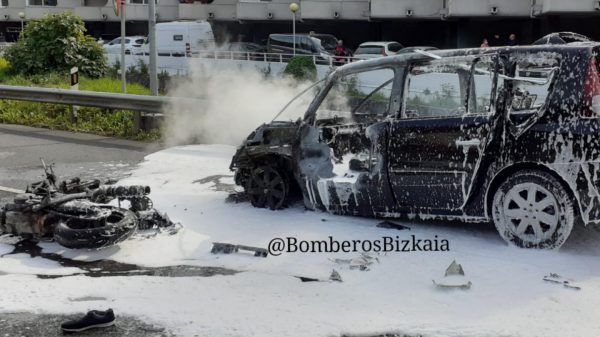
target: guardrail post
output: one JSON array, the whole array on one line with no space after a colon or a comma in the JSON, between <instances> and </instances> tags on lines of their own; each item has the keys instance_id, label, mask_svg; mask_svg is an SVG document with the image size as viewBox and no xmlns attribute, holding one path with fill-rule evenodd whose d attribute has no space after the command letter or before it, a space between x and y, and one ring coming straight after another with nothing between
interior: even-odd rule
<instances>
[{"instance_id":1,"label":"guardrail post","mask_svg":"<svg viewBox=\"0 0 600 337\"><path fill-rule=\"evenodd\" d=\"M141 112L139 111L134 111L133 114L133 133L136 135L140 132L141 128Z\"/></svg>"},{"instance_id":2,"label":"guardrail post","mask_svg":"<svg viewBox=\"0 0 600 337\"><path fill-rule=\"evenodd\" d=\"M78 86L79 81L78 74L78 67L74 67L70 69L70 78L71 90L79 90L79 84ZM71 114L70 119L71 123L76 123L77 121L77 115L78 109L77 105L72 105L71 108Z\"/></svg>"}]
</instances>

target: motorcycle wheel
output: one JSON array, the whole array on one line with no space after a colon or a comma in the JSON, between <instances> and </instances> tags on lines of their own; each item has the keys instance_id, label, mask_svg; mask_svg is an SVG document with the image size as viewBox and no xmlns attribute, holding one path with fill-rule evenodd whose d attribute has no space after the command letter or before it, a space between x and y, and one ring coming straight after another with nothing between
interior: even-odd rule
<instances>
[{"instance_id":1,"label":"motorcycle wheel","mask_svg":"<svg viewBox=\"0 0 600 337\"><path fill-rule=\"evenodd\" d=\"M56 242L65 247L75 249L96 249L108 247L116 244L130 237L136 231L138 224L138 219L134 212L124 209L112 206L96 206L108 212L102 221L102 225L98 226L98 219L91 220L82 215L62 216L54 230L54 238Z\"/></svg>"}]
</instances>

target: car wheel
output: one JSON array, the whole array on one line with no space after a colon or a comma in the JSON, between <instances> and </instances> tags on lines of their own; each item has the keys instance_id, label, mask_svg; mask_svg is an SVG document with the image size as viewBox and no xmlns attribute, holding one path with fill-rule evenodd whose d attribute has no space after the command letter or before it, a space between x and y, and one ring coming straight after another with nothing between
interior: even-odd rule
<instances>
[{"instance_id":1,"label":"car wheel","mask_svg":"<svg viewBox=\"0 0 600 337\"><path fill-rule=\"evenodd\" d=\"M259 208L268 207L273 210L284 208L289 192L289 184L285 175L282 174L278 169L268 166L262 166L253 170L251 175L246 184L246 192L253 206Z\"/></svg>"},{"instance_id":2,"label":"car wheel","mask_svg":"<svg viewBox=\"0 0 600 337\"><path fill-rule=\"evenodd\" d=\"M566 241L574 225L575 211L573 201L561 183L549 173L537 171L521 171L511 176L500 185L494 196L492 207L492 215L495 226L504 240L517 246L526 248L557 249Z\"/></svg>"}]
</instances>

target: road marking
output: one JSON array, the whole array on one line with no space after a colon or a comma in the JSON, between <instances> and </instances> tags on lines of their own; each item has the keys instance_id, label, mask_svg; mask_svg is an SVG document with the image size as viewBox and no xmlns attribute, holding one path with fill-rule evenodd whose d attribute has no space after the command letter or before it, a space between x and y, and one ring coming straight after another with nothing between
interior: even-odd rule
<instances>
[{"instance_id":1,"label":"road marking","mask_svg":"<svg viewBox=\"0 0 600 337\"><path fill-rule=\"evenodd\" d=\"M0 186L0 191L2 191L12 193L18 194L23 193L25 193L25 191L11 188L10 187L6 187Z\"/></svg>"}]
</instances>

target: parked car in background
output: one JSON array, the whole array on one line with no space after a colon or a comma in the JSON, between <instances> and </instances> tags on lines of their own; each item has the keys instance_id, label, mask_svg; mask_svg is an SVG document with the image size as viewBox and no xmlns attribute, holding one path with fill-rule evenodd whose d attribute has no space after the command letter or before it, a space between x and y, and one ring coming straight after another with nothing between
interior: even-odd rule
<instances>
[{"instance_id":1,"label":"parked car in background","mask_svg":"<svg viewBox=\"0 0 600 337\"><path fill-rule=\"evenodd\" d=\"M211 24L206 21L174 21L172 22L165 22L156 24L156 47L158 56L184 56L188 53L194 53L200 51L215 49L215 40ZM142 48L145 55L149 55L149 45L147 40Z\"/></svg>"},{"instance_id":2,"label":"parked car in background","mask_svg":"<svg viewBox=\"0 0 600 337\"><path fill-rule=\"evenodd\" d=\"M138 55L142 53L142 47L147 37L141 36L131 36L129 37L125 37L125 54ZM121 37L114 39L108 43L104 43L103 46L108 54L121 54Z\"/></svg>"},{"instance_id":3,"label":"parked car in background","mask_svg":"<svg viewBox=\"0 0 600 337\"><path fill-rule=\"evenodd\" d=\"M309 32L309 36L316 38L320 40L321 45L328 53L333 54L337 45L338 39L338 38L331 34L322 34L313 32Z\"/></svg>"},{"instance_id":4,"label":"parked car in background","mask_svg":"<svg viewBox=\"0 0 600 337\"><path fill-rule=\"evenodd\" d=\"M295 34L295 50L294 47L294 35L290 34L271 34L268 39L267 46L267 52L270 54L282 54L284 56L270 55L270 60L275 60L280 59L286 62L294 53L294 49L296 55L312 55L317 56L317 63L329 64L332 59L332 55L326 51L322 45L320 40L308 34Z\"/></svg>"},{"instance_id":5,"label":"parked car in background","mask_svg":"<svg viewBox=\"0 0 600 337\"><path fill-rule=\"evenodd\" d=\"M391 41L385 42L365 42L359 45L357 49L354 54L354 58L361 60L375 58L385 56L394 55L404 48L400 43Z\"/></svg>"},{"instance_id":6,"label":"parked car in background","mask_svg":"<svg viewBox=\"0 0 600 337\"><path fill-rule=\"evenodd\" d=\"M339 68L330 74L314 96L302 119L281 113L270 123L261 125L247 137L234 156L230 167L235 173L235 183L243 187L253 206L281 209L297 196L308 209L328 211L335 214L384 217L403 217L425 219L455 219L474 222L493 222L502 238L511 244L528 248L556 249L566 241L575 225L600 224L600 139L597 135L600 129L600 42L577 42L570 44L431 51L430 55L404 54L353 63Z\"/></svg>"},{"instance_id":7,"label":"parked car in background","mask_svg":"<svg viewBox=\"0 0 600 337\"><path fill-rule=\"evenodd\" d=\"M405 47L398 52L397 54L401 54L414 52L417 50L425 51L429 51L438 50L438 48L429 46L412 46L408 47Z\"/></svg>"}]
</instances>

